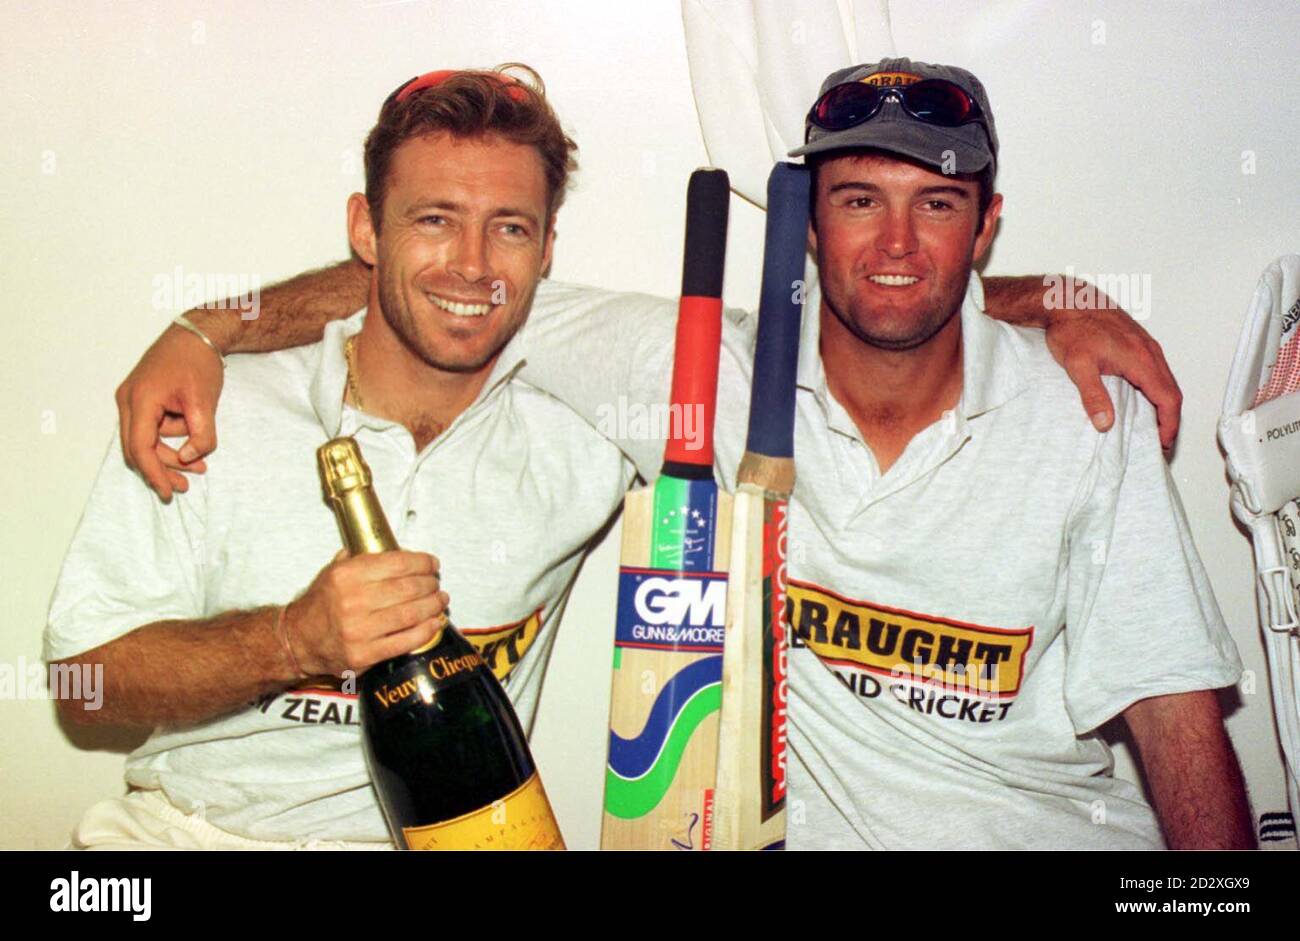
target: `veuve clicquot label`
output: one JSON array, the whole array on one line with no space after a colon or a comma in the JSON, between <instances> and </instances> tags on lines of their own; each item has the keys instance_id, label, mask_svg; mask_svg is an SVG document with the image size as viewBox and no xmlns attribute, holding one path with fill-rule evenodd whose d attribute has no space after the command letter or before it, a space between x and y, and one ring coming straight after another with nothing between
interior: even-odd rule
<instances>
[{"instance_id":1,"label":"veuve clicquot label","mask_svg":"<svg viewBox=\"0 0 1300 941\"><path fill-rule=\"evenodd\" d=\"M523 731L502 686L477 650L449 622L429 643L411 652L372 666L360 677L358 699L366 762L389 829L399 847L414 849L564 849L563 843ZM390 551L398 548L372 487L370 472L352 438L337 438L320 448L318 455L324 491L336 514L344 544L354 554Z\"/></svg>"},{"instance_id":2,"label":"veuve clicquot label","mask_svg":"<svg viewBox=\"0 0 1300 941\"><path fill-rule=\"evenodd\" d=\"M422 658L413 674L403 679L377 684L369 691L381 707L386 710L410 700L427 703L437 690L455 682L473 680L473 670L486 667L477 650L455 656L441 656Z\"/></svg>"},{"instance_id":3,"label":"veuve clicquot label","mask_svg":"<svg viewBox=\"0 0 1300 941\"><path fill-rule=\"evenodd\" d=\"M460 849L505 850L557 850L565 848L553 816L539 776L535 773L521 787L490 805L446 822L420 827L405 827L403 832L409 847L415 850Z\"/></svg>"}]
</instances>

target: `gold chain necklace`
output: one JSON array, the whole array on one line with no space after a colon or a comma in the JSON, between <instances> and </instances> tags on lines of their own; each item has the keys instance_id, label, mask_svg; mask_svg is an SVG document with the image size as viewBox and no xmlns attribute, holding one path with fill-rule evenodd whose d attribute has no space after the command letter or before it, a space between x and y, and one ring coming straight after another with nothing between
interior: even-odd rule
<instances>
[{"instance_id":1,"label":"gold chain necklace","mask_svg":"<svg viewBox=\"0 0 1300 941\"><path fill-rule=\"evenodd\" d=\"M347 367L346 388L346 393L352 400L353 406L358 410L364 411L364 406L357 385L356 378L358 371L356 365L355 343L356 335L352 335L345 343L345 359ZM423 425L415 434L417 442L427 443L442 434L446 426L442 423L431 419L427 424Z\"/></svg>"},{"instance_id":2,"label":"gold chain necklace","mask_svg":"<svg viewBox=\"0 0 1300 941\"><path fill-rule=\"evenodd\" d=\"M357 370L355 360L355 335L348 338L345 344L345 358L347 366L347 375L346 384L347 392L352 400L352 404L359 410L365 410L356 382L356 376Z\"/></svg>"}]
</instances>

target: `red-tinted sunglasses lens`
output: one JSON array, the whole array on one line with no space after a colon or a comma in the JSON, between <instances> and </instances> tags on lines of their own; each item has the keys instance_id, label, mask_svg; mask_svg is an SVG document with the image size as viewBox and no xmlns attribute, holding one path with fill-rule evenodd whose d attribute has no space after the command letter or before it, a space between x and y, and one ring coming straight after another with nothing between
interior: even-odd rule
<instances>
[{"instance_id":1,"label":"red-tinted sunglasses lens","mask_svg":"<svg viewBox=\"0 0 1300 941\"><path fill-rule=\"evenodd\" d=\"M390 97L400 102L415 92L424 88L437 86L451 76L457 74L458 70L437 70L411 79L396 89Z\"/></svg>"},{"instance_id":2,"label":"red-tinted sunglasses lens","mask_svg":"<svg viewBox=\"0 0 1300 941\"><path fill-rule=\"evenodd\" d=\"M975 101L957 85L938 79L921 81L911 85L879 87L859 82L847 83L831 89L815 104L811 116L812 122L825 130L838 131L858 125L876 115L885 99L897 95L906 110L915 118L935 125L954 127L978 117Z\"/></svg>"},{"instance_id":3,"label":"red-tinted sunglasses lens","mask_svg":"<svg viewBox=\"0 0 1300 941\"><path fill-rule=\"evenodd\" d=\"M878 111L884 96L878 87L861 83L849 83L836 86L822 96L814 106L811 116L813 123L826 130L833 131L843 130L866 121Z\"/></svg>"},{"instance_id":4,"label":"red-tinted sunglasses lens","mask_svg":"<svg viewBox=\"0 0 1300 941\"><path fill-rule=\"evenodd\" d=\"M903 88L902 95L905 106L910 113L919 119L936 125L954 127L965 123L975 116L975 103L967 93L954 84L940 80L927 80Z\"/></svg>"},{"instance_id":5,"label":"red-tinted sunglasses lens","mask_svg":"<svg viewBox=\"0 0 1300 941\"><path fill-rule=\"evenodd\" d=\"M416 92L426 88L438 86L452 76L462 74L462 70L451 69L431 72L413 78L402 84L389 95L384 104L384 108L394 102L401 102ZM507 88L507 93L517 101L526 99L527 93L513 76L501 73L483 73L490 75L492 79L502 86Z\"/></svg>"}]
</instances>

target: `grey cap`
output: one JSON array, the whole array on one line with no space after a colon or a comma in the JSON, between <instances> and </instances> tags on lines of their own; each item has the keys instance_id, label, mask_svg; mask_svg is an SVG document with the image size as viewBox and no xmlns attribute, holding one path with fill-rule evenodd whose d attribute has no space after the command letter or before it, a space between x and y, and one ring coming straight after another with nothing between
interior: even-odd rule
<instances>
[{"instance_id":1,"label":"grey cap","mask_svg":"<svg viewBox=\"0 0 1300 941\"><path fill-rule=\"evenodd\" d=\"M872 64L856 66L835 71L822 84L818 98L837 85L855 82L876 85L901 86L928 79L943 79L958 85L976 101L983 112L988 134L978 121L952 128L934 125L912 118L897 100L886 100L878 114L866 121L841 131L829 131L809 122L807 144L790 151L790 156L811 155L839 149L870 147L896 153L948 172L977 173L991 164L995 171L998 146L992 111L984 87L974 75L961 68L917 62L904 58L891 58Z\"/></svg>"}]
</instances>

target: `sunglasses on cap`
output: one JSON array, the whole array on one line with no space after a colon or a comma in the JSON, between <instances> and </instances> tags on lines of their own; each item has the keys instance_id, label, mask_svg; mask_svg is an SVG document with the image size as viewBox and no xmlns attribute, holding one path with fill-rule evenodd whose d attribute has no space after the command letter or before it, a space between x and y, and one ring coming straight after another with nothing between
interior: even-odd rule
<instances>
[{"instance_id":1,"label":"sunglasses on cap","mask_svg":"<svg viewBox=\"0 0 1300 941\"><path fill-rule=\"evenodd\" d=\"M832 132L842 131L866 122L878 115L887 99L897 101L906 113L916 120L939 127L957 127L970 123L979 123L993 149L984 113L977 101L957 84L941 79L925 79L908 85L878 86L859 81L844 83L830 89L818 99L808 114L805 140L807 144L813 126Z\"/></svg>"},{"instance_id":2,"label":"sunglasses on cap","mask_svg":"<svg viewBox=\"0 0 1300 941\"><path fill-rule=\"evenodd\" d=\"M430 72L413 78L402 84L389 95L384 103L383 109L395 102L401 102L416 92L427 88L436 87L452 77L463 74L476 74L486 76L491 80L506 88L510 97L517 101L526 99L525 86L512 76L498 72L469 72L465 70L448 69Z\"/></svg>"}]
</instances>

